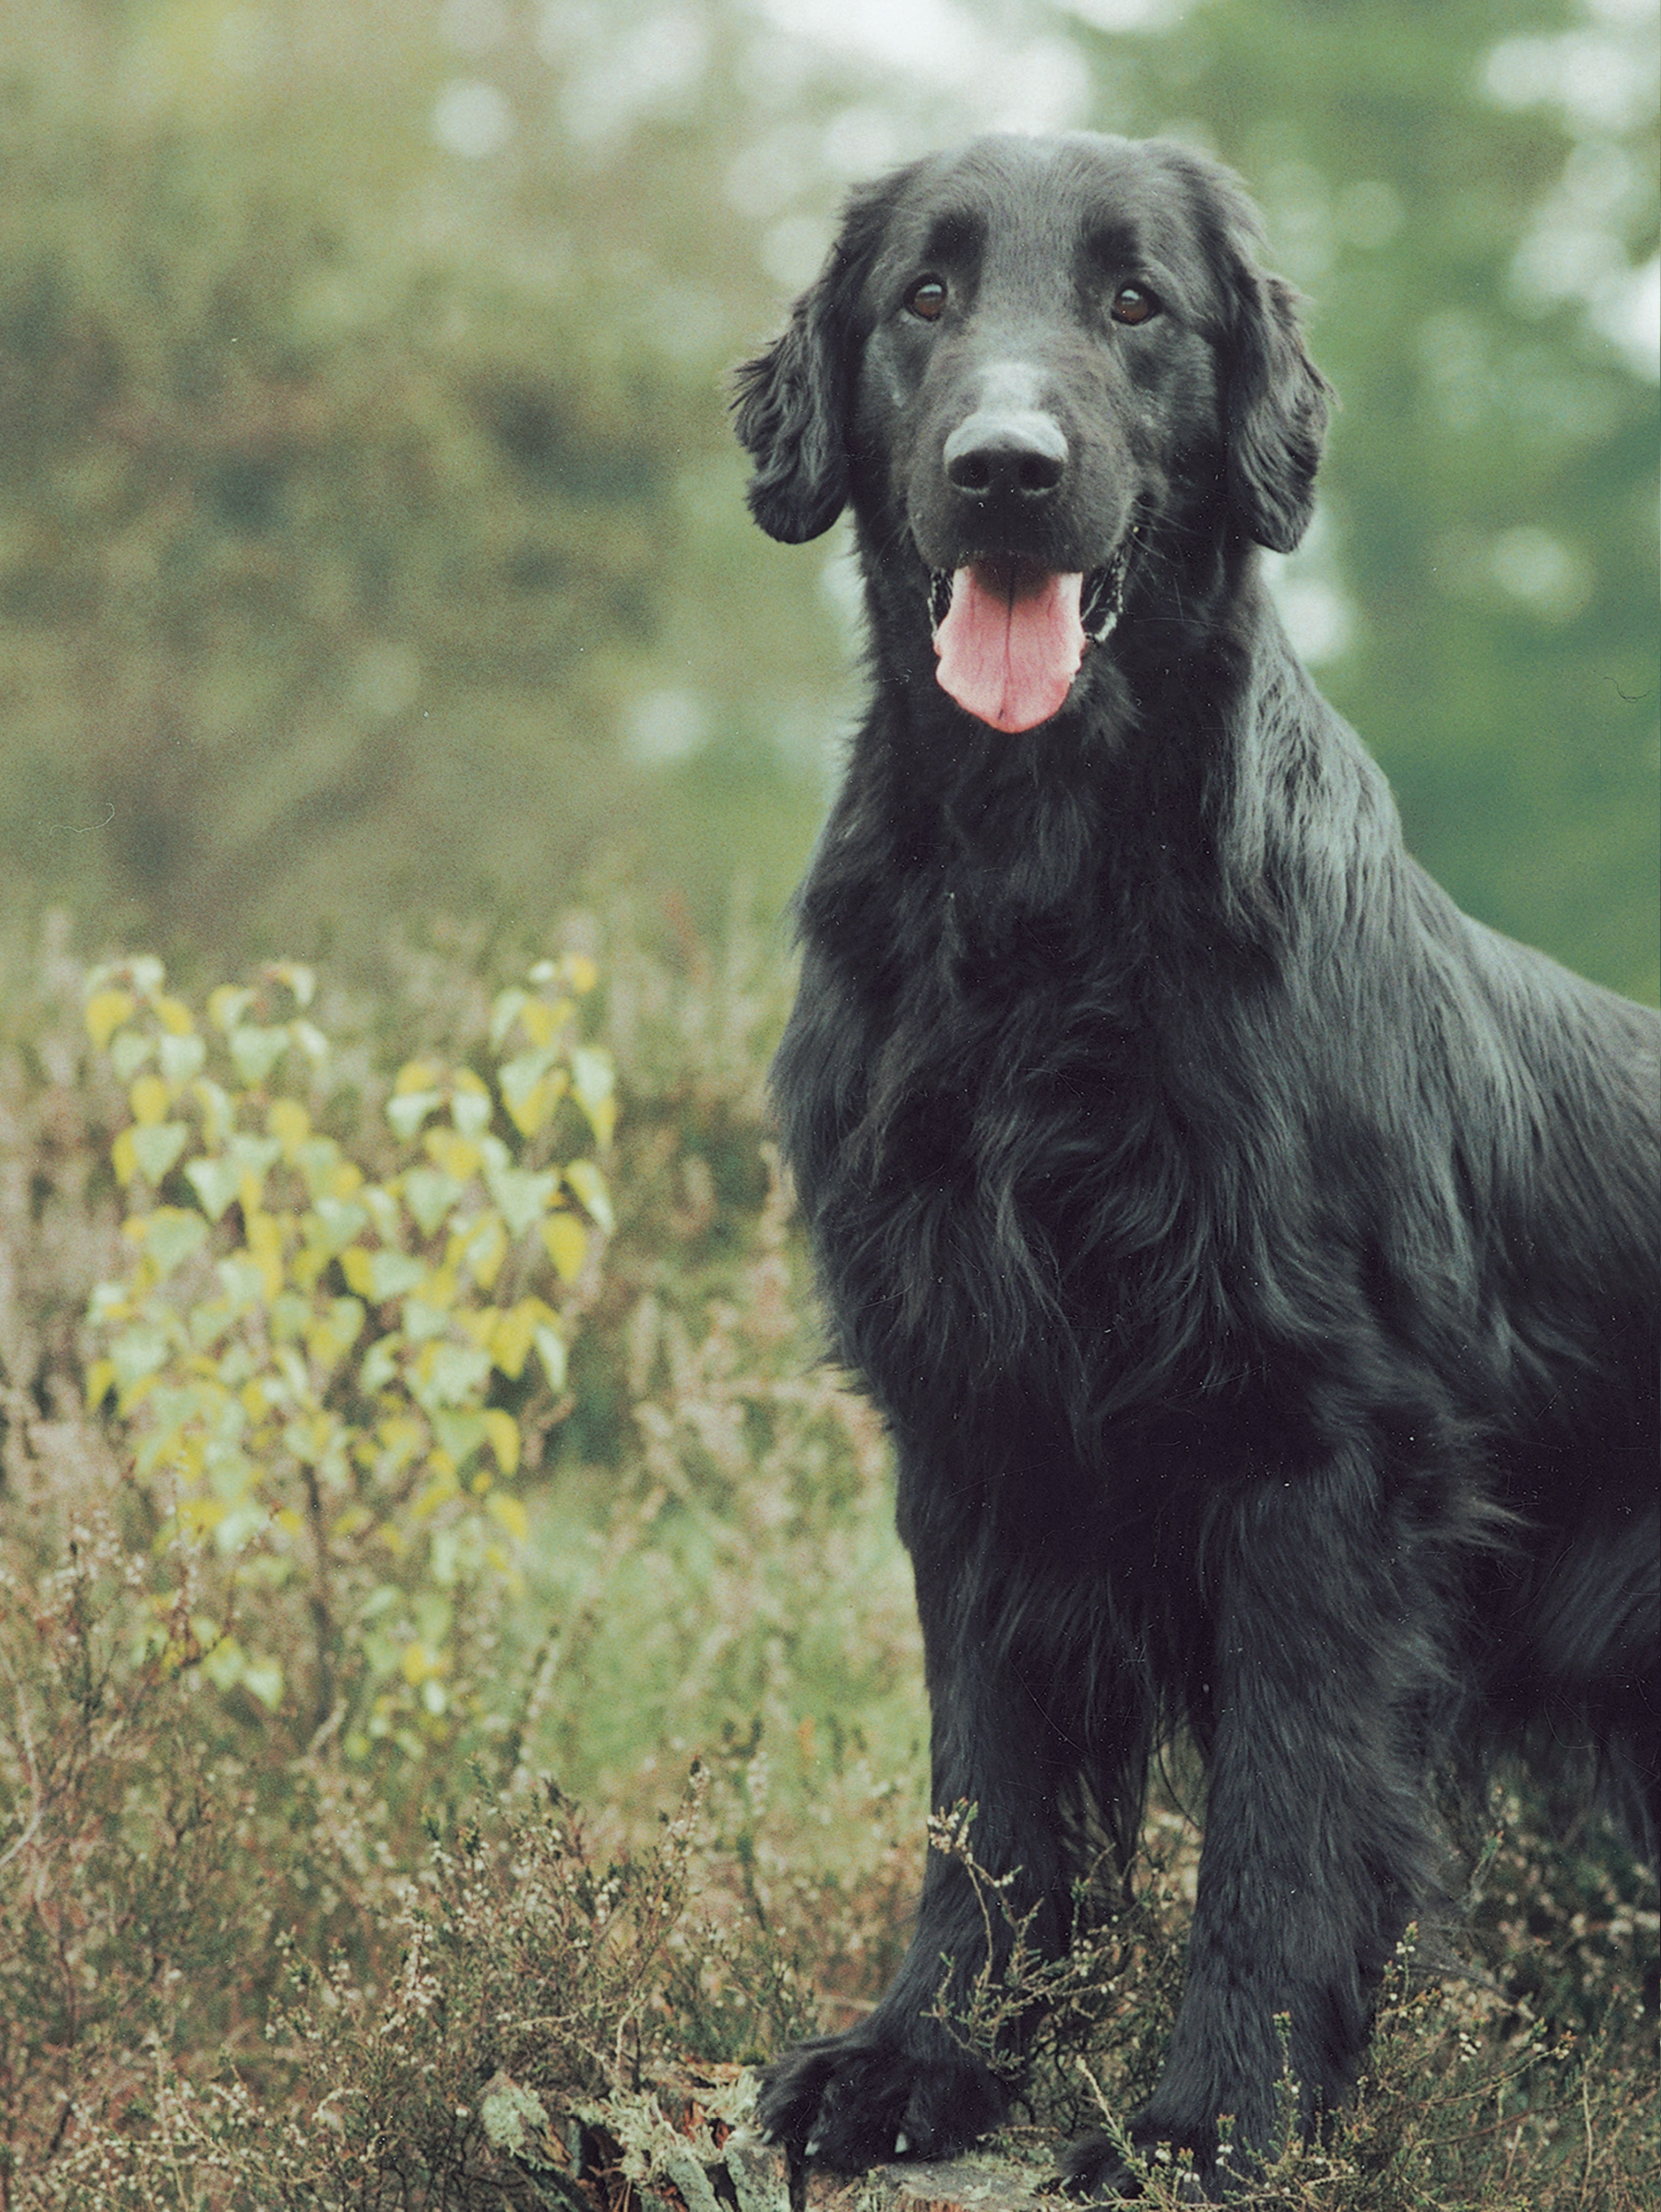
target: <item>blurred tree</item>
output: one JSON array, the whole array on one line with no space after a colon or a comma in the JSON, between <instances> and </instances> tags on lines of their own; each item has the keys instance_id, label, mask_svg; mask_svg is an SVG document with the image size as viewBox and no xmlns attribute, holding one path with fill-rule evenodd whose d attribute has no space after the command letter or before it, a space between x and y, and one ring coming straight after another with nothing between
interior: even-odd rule
<instances>
[{"instance_id":1,"label":"blurred tree","mask_svg":"<svg viewBox=\"0 0 1661 2212\"><path fill-rule=\"evenodd\" d=\"M319 0L9 0L0 118L0 813L16 897L67 896L114 934L308 953L393 911L534 917L606 849L711 921L740 868L776 909L804 853L857 688L840 541L783 556L749 526L720 386L816 267L847 182L982 123L1008 89L991 64L930 81L822 52L784 27L784 0L368 0L345 11ZM1007 52L1104 128L1177 131L1232 160L1266 206L1273 257L1313 294L1317 351L1343 391L1318 538L1279 585L1325 684L1394 775L1415 848L1470 908L1621 988L1655 990L1653 552L1646 499L1655 392L1605 331L1628 264L1653 250L1652 110L1624 47L1646 34L1634 0L1442 0L1379 9L1350 0L960 0L965 55Z\"/></svg>"},{"instance_id":2,"label":"blurred tree","mask_svg":"<svg viewBox=\"0 0 1661 2212\"><path fill-rule=\"evenodd\" d=\"M341 18L307 8L163 4L117 20L46 0L0 100L0 811L15 896L64 896L118 933L300 951L395 910L532 915L565 895L596 852L644 838L674 856L669 873L700 873L657 769L720 730L728 742L681 781L706 851L723 794L776 816L777 748L816 672L830 698L835 651L811 575L764 577L721 404L720 376L772 308L751 223L726 209L721 184L744 105L731 27L678 54L651 10L450 5L417 21L377 5ZM783 779L800 820L770 889L782 900L818 795L800 774ZM60 70L44 25L60 17L75 31Z\"/></svg>"}]
</instances>

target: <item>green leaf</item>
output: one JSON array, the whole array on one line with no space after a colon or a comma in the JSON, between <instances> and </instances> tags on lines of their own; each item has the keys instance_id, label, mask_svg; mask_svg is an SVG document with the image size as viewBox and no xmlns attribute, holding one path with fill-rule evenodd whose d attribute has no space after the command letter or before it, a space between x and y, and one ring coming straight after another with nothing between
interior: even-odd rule
<instances>
[{"instance_id":1,"label":"green leaf","mask_svg":"<svg viewBox=\"0 0 1661 2212\"><path fill-rule=\"evenodd\" d=\"M551 1389L557 1393L564 1391L567 1376L567 1357L565 1344L551 1328L543 1324L538 1326L534 1333L534 1341Z\"/></svg>"},{"instance_id":2,"label":"green leaf","mask_svg":"<svg viewBox=\"0 0 1661 2212\"><path fill-rule=\"evenodd\" d=\"M125 1085L153 1054L155 1045L155 1038L140 1031L124 1029L114 1036L109 1048L111 1062L118 1079Z\"/></svg>"},{"instance_id":3,"label":"green leaf","mask_svg":"<svg viewBox=\"0 0 1661 2212\"><path fill-rule=\"evenodd\" d=\"M402 1093L388 1100L386 1109L386 1118L395 1134L406 1140L411 1138L429 1115L442 1103L441 1094L435 1090Z\"/></svg>"},{"instance_id":4,"label":"green leaf","mask_svg":"<svg viewBox=\"0 0 1661 2212\"><path fill-rule=\"evenodd\" d=\"M439 1443L459 1467L484 1445L488 1434L484 1414L477 1411L458 1411L435 1407L432 1414L433 1431Z\"/></svg>"},{"instance_id":5,"label":"green leaf","mask_svg":"<svg viewBox=\"0 0 1661 2212\"><path fill-rule=\"evenodd\" d=\"M559 1177L556 1170L532 1171L486 1166L485 1179L489 1190L510 1232L514 1237L522 1234L548 1212L558 1188Z\"/></svg>"},{"instance_id":6,"label":"green leaf","mask_svg":"<svg viewBox=\"0 0 1661 2212\"><path fill-rule=\"evenodd\" d=\"M586 1047L575 1049L571 1055L573 1092L588 1119L602 1147L610 1144L616 1117L614 1068L609 1054L598 1048Z\"/></svg>"},{"instance_id":7,"label":"green leaf","mask_svg":"<svg viewBox=\"0 0 1661 2212\"><path fill-rule=\"evenodd\" d=\"M110 1344L109 1357L119 1388L124 1394L164 1366L170 1348L167 1335L160 1328L139 1327L125 1332Z\"/></svg>"},{"instance_id":8,"label":"green leaf","mask_svg":"<svg viewBox=\"0 0 1661 2212\"><path fill-rule=\"evenodd\" d=\"M287 1048L289 1041L285 1030L245 1024L232 1030L228 1040L231 1058L244 1083L252 1085L262 1084Z\"/></svg>"},{"instance_id":9,"label":"green leaf","mask_svg":"<svg viewBox=\"0 0 1661 2212\"><path fill-rule=\"evenodd\" d=\"M277 1139L242 1133L231 1138L225 1149L225 1157L235 1164L240 1173L251 1173L262 1187L268 1172L280 1156L281 1144Z\"/></svg>"},{"instance_id":10,"label":"green leaf","mask_svg":"<svg viewBox=\"0 0 1661 2212\"><path fill-rule=\"evenodd\" d=\"M400 1180L404 1201L425 1236L434 1236L467 1185L436 1168L417 1167L408 1170Z\"/></svg>"},{"instance_id":11,"label":"green leaf","mask_svg":"<svg viewBox=\"0 0 1661 2212\"><path fill-rule=\"evenodd\" d=\"M354 1239L368 1221L367 1208L355 1200L338 1200L324 1197L317 1200L312 1211L321 1234L315 1240L319 1249L332 1255L338 1254Z\"/></svg>"},{"instance_id":12,"label":"green leaf","mask_svg":"<svg viewBox=\"0 0 1661 2212\"><path fill-rule=\"evenodd\" d=\"M486 1129L491 1117L492 1107L488 1093L458 1088L451 1099L450 1107L453 1126L463 1135L477 1137Z\"/></svg>"},{"instance_id":13,"label":"green leaf","mask_svg":"<svg viewBox=\"0 0 1661 2212\"><path fill-rule=\"evenodd\" d=\"M445 1334L451 1323L452 1315L447 1309L430 1304L412 1295L405 1299L401 1316L404 1334L410 1342L423 1342Z\"/></svg>"},{"instance_id":14,"label":"green leaf","mask_svg":"<svg viewBox=\"0 0 1661 2212\"><path fill-rule=\"evenodd\" d=\"M181 1085L192 1079L199 1073L205 1057L205 1048L200 1036L192 1032L183 1035L164 1034L160 1040L158 1052L159 1070L166 1081L175 1085Z\"/></svg>"},{"instance_id":15,"label":"green leaf","mask_svg":"<svg viewBox=\"0 0 1661 2212\"><path fill-rule=\"evenodd\" d=\"M313 1308L309 1297L286 1289L270 1302L268 1310L272 1337L278 1341L292 1341L299 1338L312 1320Z\"/></svg>"},{"instance_id":16,"label":"green leaf","mask_svg":"<svg viewBox=\"0 0 1661 2212\"><path fill-rule=\"evenodd\" d=\"M283 1691L283 1676L280 1663L274 1658L265 1656L251 1656L245 1661L241 1672L241 1685L269 1711L275 1711L281 1703Z\"/></svg>"},{"instance_id":17,"label":"green leaf","mask_svg":"<svg viewBox=\"0 0 1661 2212\"><path fill-rule=\"evenodd\" d=\"M241 1172L234 1161L222 1158L204 1158L190 1162L184 1171L210 1220L216 1222L222 1218L236 1194Z\"/></svg>"},{"instance_id":18,"label":"green leaf","mask_svg":"<svg viewBox=\"0 0 1661 2212\"><path fill-rule=\"evenodd\" d=\"M520 1107L553 1064L557 1055L551 1048L523 1052L502 1064L498 1071L498 1080L503 1100L512 1107Z\"/></svg>"},{"instance_id":19,"label":"green leaf","mask_svg":"<svg viewBox=\"0 0 1661 2212\"><path fill-rule=\"evenodd\" d=\"M144 1249L162 1278L169 1274L207 1239L208 1226L200 1215L176 1207L162 1207L149 1214L145 1223Z\"/></svg>"},{"instance_id":20,"label":"green leaf","mask_svg":"<svg viewBox=\"0 0 1661 2212\"><path fill-rule=\"evenodd\" d=\"M264 1506L253 1499L247 1499L232 1508L216 1525L213 1532L216 1547L222 1556L234 1556L262 1533L267 1525L269 1517Z\"/></svg>"},{"instance_id":21,"label":"green leaf","mask_svg":"<svg viewBox=\"0 0 1661 2212\"><path fill-rule=\"evenodd\" d=\"M235 1315L263 1303L265 1292L265 1270L256 1262L239 1255L230 1255L216 1262L216 1272Z\"/></svg>"},{"instance_id":22,"label":"green leaf","mask_svg":"<svg viewBox=\"0 0 1661 2212\"><path fill-rule=\"evenodd\" d=\"M435 1416L440 1408L460 1405L481 1394L488 1382L491 1364L488 1353L478 1348L436 1341L424 1350L411 1382L412 1393L426 1411Z\"/></svg>"},{"instance_id":23,"label":"green leaf","mask_svg":"<svg viewBox=\"0 0 1661 2212\"><path fill-rule=\"evenodd\" d=\"M399 1252L380 1250L369 1255L369 1279L372 1295L378 1302L403 1296L413 1290L426 1279L427 1269L423 1261Z\"/></svg>"},{"instance_id":24,"label":"green leaf","mask_svg":"<svg viewBox=\"0 0 1661 2212\"><path fill-rule=\"evenodd\" d=\"M133 1154L149 1182L159 1183L177 1161L190 1133L185 1123L168 1121L145 1126L135 1126L129 1133Z\"/></svg>"},{"instance_id":25,"label":"green leaf","mask_svg":"<svg viewBox=\"0 0 1661 2212\"><path fill-rule=\"evenodd\" d=\"M331 1195L331 1179L341 1157L339 1146L327 1136L313 1135L298 1146L294 1155L294 1162L306 1181L308 1193L315 1202L319 1197Z\"/></svg>"},{"instance_id":26,"label":"green leaf","mask_svg":"<svg viewBox=\"0 0 1661 2212\"><path fill-rule=\"evenodd\" d=\"M398 1373L398 1351L401 1340L397 1335L388 1335L375 1340L365 1355L359 1370L359 1387L366 1395L372 1395L395 1379Z\"/></svg>"},{"instance_id":27,"label":"green leaf","mask_svg":"<svg viewBox=\"0 0 1661 2212\"><path fill-rule=\"evenodd\" d=\"M593 1218L608 1236L615 1231L615 1218L605 1177L592 1161L578 1160L569 1164L564 1171L564 1180Z\"/></svg>"},{"instance_id":28,"label":"green leaf","mask_svg":"<svg viewBox=\"0 0 1661 2212\"><path fill-rule=\"evenodd\" d=\"M498 1048L527 1000L527 993L517 987L509 987L498 994L493 1002L490 1031L492 1048Z\"/></svg>"}]
</instances>

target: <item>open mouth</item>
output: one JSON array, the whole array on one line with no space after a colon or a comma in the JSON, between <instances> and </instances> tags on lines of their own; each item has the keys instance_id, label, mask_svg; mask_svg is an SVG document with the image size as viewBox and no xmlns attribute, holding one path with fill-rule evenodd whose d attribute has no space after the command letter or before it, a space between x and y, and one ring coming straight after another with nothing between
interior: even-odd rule
<instances>
[{"instance_id":1,"label":"open mouth","mask_svg":"<svg viewBox=\"0 0 1661 2212\"><path fill-rule=\"evenodd\" d=\"M1054 572L1012 556L973 561L955 571L931 570L928 590L929 613L940 684L968 713L1001 732L1021 732L1051 719L1064 704L1088 645L1105 643L1123 611L1128 559L1128 540L1104 565L1085 574Z\"/></svg>"}]
</instances>

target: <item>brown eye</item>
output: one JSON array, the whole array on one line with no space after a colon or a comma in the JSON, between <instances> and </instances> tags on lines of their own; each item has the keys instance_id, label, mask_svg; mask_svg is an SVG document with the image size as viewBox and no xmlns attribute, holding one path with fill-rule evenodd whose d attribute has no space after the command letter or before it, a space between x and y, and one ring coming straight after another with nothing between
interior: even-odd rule
<instances>
[{"instance_id":1,"label":"brown eye","mask_svg":"<svg viewBox=\"0 0 1661 2212\"><path fill-rule=\"evenodd\" d=\"M1112 301L1110 312L1114 319L1124 325L1135 325L1149 320L1159 312L1159 302L1149 289L1140 284L1128 283L1120 287Z\"/></svg>"},{"instance_id":2,"label":"brown eye","mask_svg":"<svg viewBox=\"0 0 1661 2212\"><path fill-rule=\"evenodd\" d=\"M928 276L915 285L904 301L908 311L919 319L928 322L936 321L944 311L947 295L944 282Z\"/></svg>"}]
</instances>

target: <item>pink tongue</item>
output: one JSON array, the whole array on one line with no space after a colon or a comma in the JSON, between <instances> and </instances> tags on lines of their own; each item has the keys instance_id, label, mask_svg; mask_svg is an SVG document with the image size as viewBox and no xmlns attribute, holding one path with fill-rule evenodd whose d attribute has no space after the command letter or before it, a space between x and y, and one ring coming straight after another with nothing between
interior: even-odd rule
<instances>
[{"instance_id":1,"label":"pink tongue","mask_svg":"<svg viewBox=\"0 0 1661 2212\"><path fill-rule=\"evenodd\" d=\"M1018 733L1050 720L1064 703L1083 655L1086 641L1080 618L1081 574L1064 574L1010 564L977 563L955 572L950 608L934 637L939 684L967 712L999 731Z\"/></svg>"}]
</instances>

